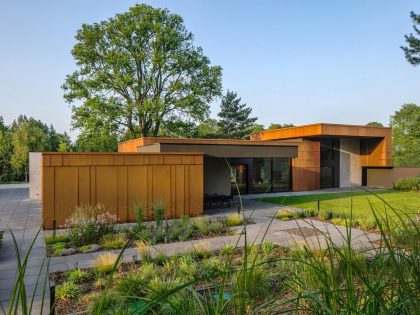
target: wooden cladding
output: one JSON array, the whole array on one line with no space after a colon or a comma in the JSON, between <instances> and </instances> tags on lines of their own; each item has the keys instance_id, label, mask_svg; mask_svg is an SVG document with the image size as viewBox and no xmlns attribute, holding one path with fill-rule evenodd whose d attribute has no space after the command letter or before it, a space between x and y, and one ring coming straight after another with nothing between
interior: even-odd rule
<instances>
[{"instance_id":1,"label":"wooden cladding","mask_svg":"<svg viewBox=\"0 0 420 315\"><path fill-rule=\"evenodd\" d=\"M63 225L76 206L86 204L103 204L108 211L117 215L121 222L133 222L135 218L133 208L134 203L139 202L145 206L145 220L153 220L152 206L153 202L163 202L165 206L165 217L169 219L176 218L182 215L195 216L200 215L203 210L203 156L199 154L179 154L175 153L151 154L136 154L112 153L107 154L89 153L43 153L43 217L45 229L53 229L55 220L56 227Z\"/></svg>"},{"instance_id":2,"label":"wooden cladding","mask_svg":"<svg viewBox=\"0 0 420 315\"><path fill-rule=\"evenodd\" d=\"M313 142L308 141L308 142L303 141L298 143L298 156L299 157L292 159L292 191L303 191L316 190L320 189L320 142L315 141Z\"/></svg>"}]
</instances>

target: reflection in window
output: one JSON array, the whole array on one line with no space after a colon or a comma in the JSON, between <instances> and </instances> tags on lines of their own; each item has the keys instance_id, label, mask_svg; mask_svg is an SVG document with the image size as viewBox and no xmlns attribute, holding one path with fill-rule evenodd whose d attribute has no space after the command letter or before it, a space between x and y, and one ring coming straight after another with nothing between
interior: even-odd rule
<instances>
[{"instance_id":1,"label":"reflection in window","mask_svg":"<svg viewBox=\"0 0 420 315\"><path fill-rule=\"evenodd\" d=\"M252 179L253 193L258 193L271 192L271 159L267 158L255 158L253 161L253 175Z\"/></svg>"},{"instance_id":2,"label":"reflection in window","mask_svg":"<svg viewBox=\"0 0 420 315\"><path fill-rule=\"evenodd\" d=\"M273 187L272 191L275 192L285 191L289 191L290 187L290 163L288 158L274 158L273 160L272 175L272 179Z\"/></svg>"}]
</instances>

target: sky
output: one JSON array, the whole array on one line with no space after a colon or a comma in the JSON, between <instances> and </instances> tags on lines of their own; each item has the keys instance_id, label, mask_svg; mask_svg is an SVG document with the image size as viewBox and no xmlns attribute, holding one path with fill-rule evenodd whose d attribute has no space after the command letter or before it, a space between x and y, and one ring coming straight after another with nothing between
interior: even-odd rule
<instances>
[{"instance_id":1,"label":"sky","mask_svg":"<svg viewBox=\"0 0 420 315\"><path fill-rule=\"evenodd\" d=\"M404 103L420 103L420 69L407 63L400 48L404 43L404 35L413 31L409 15L411 9L420 13L420 3L410 0L359 0L345 1L263 0L257 1L215 0L204 1L191 0L153 1L95 0L39 1L0 0L0 114L8 124L22 113L53 125L58 132L70 131L71 123L71 110L64 100L61 87L67 75L77 69L70 52L75 43L74 36L83 23L89 24L103 20L125 11L136 3L146 3L156 7L165 8L182 16L186 26L195 36L195 45L201 46L213 65L220 65L223 69L223 89L236 91L244 103L253 108L253 113L261 124L280 123L292 123L296 125L320 122L360 124L375 120L388 125L390 116ZM216 100L211 104L212 116L216 117L221 100ZM72 138L76 136L78 131L71 131Z\"/></svg>"}]
</instances>

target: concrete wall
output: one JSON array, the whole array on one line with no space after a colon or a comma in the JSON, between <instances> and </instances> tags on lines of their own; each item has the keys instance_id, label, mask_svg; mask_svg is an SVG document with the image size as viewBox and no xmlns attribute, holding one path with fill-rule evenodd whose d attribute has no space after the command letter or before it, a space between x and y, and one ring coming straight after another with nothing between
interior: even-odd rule
<instances>
[{"instance_id":1,"label":"concrete wall","mask_svg":"<svg viewBox=\"0 0 420 315\"><path fill-rule=\"evenodd\" d=\"M204 194L213 194L230 195L231 191L231 185L230 170L224 158L217 158L205 157L204 162Z\"/></svg>"},{"instance_id":2,"label":"concrete wall","mask_svg":"<svg viewBox=\"0 0 420 315\"><path fill-rule=\"evenodd\" d=\"M29 192L31 200L42 200L42 153L36 152L30 152L29 155Z\"/></svg>"},{"instance_id":3,"label":"concrete wall","mask_svg":"<svg viewBox=\"0 0 420 315\"><path fill-rule=\"evenodd\" d=\"M360 165L360 139L342 138L340 140L340 187L349 187L352 185L362 185L362 169Z\"/></svg>"},{"instance_id":4,"label":"concrete wall","mask_svg":"<svg viewBox=\"0 0 420 315\"><path fill-rule=\"evenodd\" d=\"M373 187L385 187L390 188L393 186L393 182L399 179L417 176L420 176L420 168L399 168L395 168L387 169L367 169L367 185Z\"/></svg>"}]
</instances>

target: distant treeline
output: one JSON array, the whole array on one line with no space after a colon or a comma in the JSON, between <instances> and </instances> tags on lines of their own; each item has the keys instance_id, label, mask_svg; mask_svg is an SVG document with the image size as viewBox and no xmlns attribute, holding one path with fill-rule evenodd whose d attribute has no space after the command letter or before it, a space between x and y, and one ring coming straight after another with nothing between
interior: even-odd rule
<instances>
[{"instance_id":1,"label":"distant treeline","mask_svg":"<svg viewBox=\"0 0 420 315\"><path fill-rule=\"evenodd\" d=\"M68 151L73 150L70 139L67 133L58 133L53 127L31 117L29 118L23 115L21 115L9 125L5 125L2 115L0 118L0 182L24 181L28 181L29 164L29 152L52 151Z\"/></svg>"}]
</instances>

